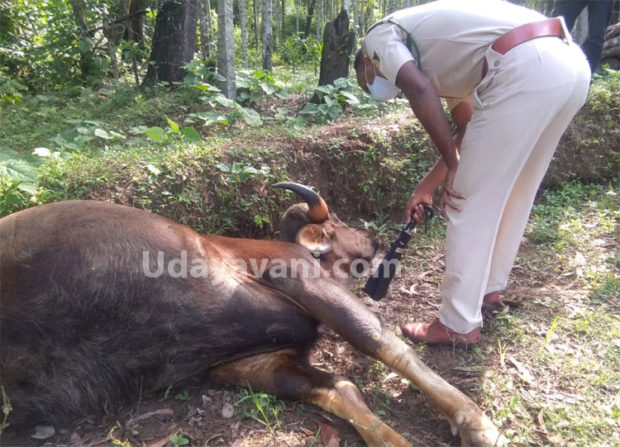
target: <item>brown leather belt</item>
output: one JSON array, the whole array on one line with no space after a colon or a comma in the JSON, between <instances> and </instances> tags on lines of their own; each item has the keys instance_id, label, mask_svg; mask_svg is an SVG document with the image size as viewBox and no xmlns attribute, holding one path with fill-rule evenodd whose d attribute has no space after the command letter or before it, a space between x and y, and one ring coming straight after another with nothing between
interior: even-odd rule
<instances>
[{"instance_id":1,"label":"brown leather belt","mask_svg":"<svg viewBox=\"0 0 620 447\"><path fill-rule=\"evenodd\" d=\"M543 21L524 24L509 31L496 40L491 46L493 50L503 55L515 47L530 40L540 37L558 37L563 39L567 38L567 32L561 17L547 19ZM488 65L485 57L483 64L482 78L484 78L488 70Z\"/></svg>"},{"instance_id":2,"label":"brown leather belt","mask_svg":"<svg viewBox=\"0 0 620 447\"><path fill-rule=\"evenodd\" d=\"M543 21L530 23L519 26L504 34L492 44L492 49L501 54L505 54L513 48L525 42L535 38L553 36L562 38L566 38L565 31L561 18L557 17L548 19Z\"/></svg>"}]
</instances>

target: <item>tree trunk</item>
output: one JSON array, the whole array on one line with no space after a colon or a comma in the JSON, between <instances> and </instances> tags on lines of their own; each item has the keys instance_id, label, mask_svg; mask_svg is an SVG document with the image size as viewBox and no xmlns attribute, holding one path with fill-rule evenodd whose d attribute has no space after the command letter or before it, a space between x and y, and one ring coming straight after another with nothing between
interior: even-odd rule
<instances>
[{"instance_id":1,"label":"tree trunk","mask_svg":"<svg viewBox=\"0 0 620 447\"><path fill-rule=\"evenodd\" d=\"M235 54L233 28L233 0L219 0L217 3L218 29L218 72L225 80L218 85L227 98L231 99L235 99L236 95L235 70Z\"/></svg>"},{"instance_id":2,"label":"tree trunk","mask_svg":"<svg viewBox=\"0 0 620 447\"><path fill-rule=\"evenodd\" d=\"M280 2L277 0L271 0L272 8L272 45L273 51L277 51L279 44L278 39L280 36L280 27L282 21L278 20L280 13Z\"/></svg>"},{"instance_id":3,"label":"tree trunk","mask_svg":"<svg viewBox=\"0 0 620 447\"><path fill-rule=\"evenodd\" d=\"M149 67L143 83L146 86L153 86L160 82L166 82L170 83L182 81L186 73L183 66L192 60L195 52L196 36L197 0L182 0L178 1L169 1L163 4L158 13L152 43L152 47Z\"/></svg>"},{"instance_id":4,"label":"tree trunk","mask_svg":"<svg viewBox=\"0 0 620 447\"><path fill-rule=\"evenodd\" d=\"M244 68L248 68L248 51L247 28L246 1L246 0L238 0L239 18L241 35L242 51L242 65Z\"/></svg>"},{"instance_id":5,"label":"tree trunk","mask_svg":"<svg viewBox=\"0 0 620 447\"><path fill-rule=\"evenodd\" d=\"M284 48L286 37L286 2L287 1L283 0L281 2L281 44Z\"/></svg>"},{"instance_id":6,"label":"tree trunk","mask_svg":"<svg viewBox=\"0 0 620 447\"><path fill-rule=\"evenodd\" d=\"M617 70L620 69L620 23L617 23L608 27L605 36L605 41L602 54L601 65L605 64L609 65L611 69Z\"/></svg>"},{"instance_id":7,"label":"tree trunk","mask_svg":"<svg viewBox=\"0 0 620 447\"><path fill-rule=\"evenodd\" d=\"M304 36L305 38L309 37L310 33L311 23L315 13L316 6L317 0L310 0L308 6L306 21L304 32Z\"/></svg>"},{"instance_id":8,"label":"tree trunk","mask_svg":"<svg viewBox=\"0 0 620 447\"><path fill-rule=\"evenodd\" d=\"M295 26L296 24L295 33L295 37L298 38L299 36L300 29L299 24L299 13L300 15L299 8L299 0L295 0Z\"/></svg>"},{"instance_id":9,"label":"tree trunk","mask_svg":"<svg viewBox=\"0 0 620 447\"><path fill-rule=\"evenodd\" d=\"M210 58L210 42L209 27L207 21L207 14L211 13L207 10L207 6L204 0L199 0L199 6L198 4L199 14L200 43L201 57L206 60Z\"/></svg>"},{"instance_id":10,"label":"tree trunk","mask_svg":"<svg viewBox=\"0 0 620 447\"><path fill-rule=\"evenodd\" d=\"M273 51L272 32L272 0L262 0L262 66L264 70L272 71L272 55Z\"/></svg>"},{"instance_id":11,"label":"tree trunk","mask_svg":"<svg viewBox=\"0 0 620 447\"><path fill-rule=\"evenodd\" d=\"M259 47L259 30L258 11L257 4L258 0L252 0L253 4L253 8L255 39L255 45L254 47L257 51Z\"/></svg>"},{"instance_id":12,"label":"tree trunk","mask_svg":"<svg viewBox=\"0 0 620 447\"><path fill-rule=\"evenodd\" d=\"M350 8L352 12L353 19L352 22L352 26L353 24L352 30L355 35L355 36L359 35L359 24L358 26L359 19L358 0L352 0ZM357 48L355 43L353 50L354 54Z\"/></svg>"},{"instance_id":13,"label":"tree trunk","mask_svg":"<svg viewBox=\"0 0 620 447\"><path fill-rule=\"evenodd\" d=\"M88 27L86 17L86 7L83 0L72 0L70 1L72 8L74 18L80 32L80 42L85 42L85 44L78 47L80 51L80 67L81 77L83 81L86 81L93 67L93 61L91 49L87 47L86 43L90 41L88 34Z\"/></svg>"},{"instance_id":14,"label":"tree trunk","mask_svg":"<svg viewBox=\"0 0 620 447\"><path fill-rule=\"evenodd\" d=\"M316 37L318 41L320 39L320 35L322 28L323 17L325 6L324 2L326 1L324 0L317 0L318 2L316 13L315 25L316 27L315 32L316 30Z\"/></svg>"},{"instance_id":15,"label":"tree trunk","mask_svg":"<svg viewBox=\"0 0 620 447\"><path fill-rule=\"evenodd\" d=\"M359 31L359 35L361 36L365 35L366 31L365 18L365 10L366 0L359 0L359 17L358 21Z\"/></svg>"},{"instance_id":16,"label":"tree trunk","mask_svg":"<svg viewBox=\"0 0 620 447\"><path fill-rule=\"evenodd\" d=\"M349 20L348 15L345 10L341 11L334 21L327 24L323 35L323 45L320 68L319 85L324 85L333 83L337 79L343 77L348 77L349 69L349 58L352 52L355 42L355 33L349 30ZM316 96L312 98L312 102L319 102Z\"/></svg>"},{"instance_id":17,"label":"tree trunk","mask_svg":"<svg viewBox=\"0 0 620 447\"><path fill-rule=\"evenodd\" d=\"M122 0L122 7L128 19L124 21L125 31L123 36L123 40L128 41L132 41L138 43L144 43L144 22L145 16L144 11L147 5L146 5L145 0L135 0L131 1L127 0Z\"/></svg>"}]
</instances>

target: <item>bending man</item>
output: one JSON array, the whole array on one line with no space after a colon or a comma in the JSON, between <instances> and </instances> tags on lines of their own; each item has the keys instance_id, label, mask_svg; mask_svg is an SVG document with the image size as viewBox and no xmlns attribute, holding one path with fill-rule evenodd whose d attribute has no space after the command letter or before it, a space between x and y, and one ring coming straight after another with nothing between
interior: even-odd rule
<instances>
[{"instance_id":1,"label":"bending man","mask_svg":"<svg viewBox=\"0 0 620 447\"><path fill-rule=\"evenodd\" d=\"M586 99L590 80L590 69L584 54L572 41L561 18L549 19L535 11L500 0L441 0L395 12L372 27L363 40L355 61L356 76L360 87L377 99L391 99L402 90L415 114L426 130L442 156L414 190L406 206L406 221L423 219L422 203L431 203L433 192L442 185L439 205L448 222L445 270L441 288L443 300L437 319L430 323L409 323L403 327L403 333L412 339L429 343L475 343L479 341L482 322L481 305L497 303L506 284L524 232L534 198L561 136ZM453 138L439 97L445 97L458 131Z\"/></svg>"}]
</instances>

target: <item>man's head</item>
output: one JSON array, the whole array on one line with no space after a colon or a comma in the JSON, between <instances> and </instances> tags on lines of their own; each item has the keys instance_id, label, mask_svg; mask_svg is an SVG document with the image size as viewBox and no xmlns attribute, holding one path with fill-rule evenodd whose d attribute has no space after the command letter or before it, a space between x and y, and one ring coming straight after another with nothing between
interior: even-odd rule
<instances>
[{"instance_id":1,"label":"man's head","mask_svg":"<svg viewBox=\"0 0 620 447\"><path fill-rule=\"evenodd\" d=\"M401 90L388 80L384 76L371 58L366 55L362 48L355 54L354 67L358 84L363 90L377 100L385 100L394 98L398 93Z\"/></svg>"},{"instance_id":2,"label":"man's head","mask_svg":"<svg viewBox=\"0 0 620 447\"><path fill-rule=\"evenodd\" d=\"M368 82L373 83L375 75L374 65L369 57L365 55L361 47L357 52L355 56L354 63L354 67L358 84L366 93L371 94L366 86Z\"/></svg>"}]
</instances>

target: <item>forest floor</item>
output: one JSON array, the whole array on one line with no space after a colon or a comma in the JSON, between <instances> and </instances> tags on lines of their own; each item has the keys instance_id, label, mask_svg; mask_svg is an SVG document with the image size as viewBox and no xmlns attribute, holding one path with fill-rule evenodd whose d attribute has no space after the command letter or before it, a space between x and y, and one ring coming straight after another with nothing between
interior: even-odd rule
<instances>
[{"instance_id":1,"label":"forest floor","mask_svg":"<svg viewBox=\"0 0 620 447\"><path fill-rule=\"evenodd\" d=\"M485 315L481 344L467 348L409 343L430 367L477 402L514 445L618 445L620 441L620 327L618 287L618 208L617 189L570 184L539 198L526 233L507 289L503 293L503 304ZM144 396L123 414L86 420L75 428L44 433L50 427L39 427L41 441L32 437L33 432L17 435L8 430L0 440L1 446L140 446L157 447L182 445L203 446L363 446L363 441L347 422L305 403L278 400L259 391L238 387L221 388L209 385L202 377L192 382L156 395ZM328 328L321 327L322 336L309 356L312 366L349 377L360 387L368 405L383 421L419 446L459 446L459 439L451 435L448 425L414 385L350 346ZM440 303L439 286L444 264L444 222L436 218L427 232L420 230L405 254L401 276L393 281L388 296L376 303L355 288L359 296L387 326L399 333L399 326L408 321L429 321L436 316ZM328 127L322 132L329 139L336 132ZM293 145L284 138L279 143L284 149ZM387 243L395 234L384 234ZM349 128L337 132L350 134Z\"/></svg>"}]
</instances>

